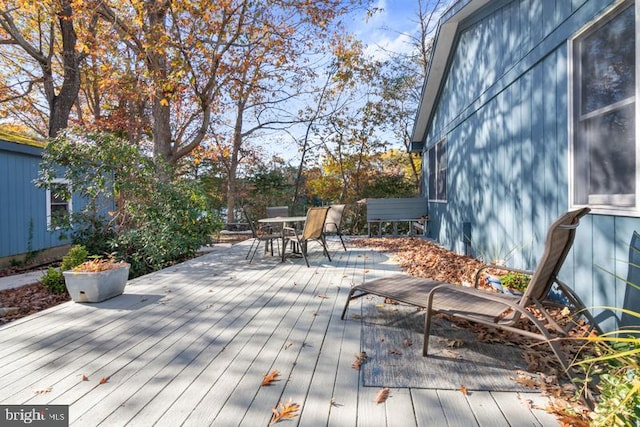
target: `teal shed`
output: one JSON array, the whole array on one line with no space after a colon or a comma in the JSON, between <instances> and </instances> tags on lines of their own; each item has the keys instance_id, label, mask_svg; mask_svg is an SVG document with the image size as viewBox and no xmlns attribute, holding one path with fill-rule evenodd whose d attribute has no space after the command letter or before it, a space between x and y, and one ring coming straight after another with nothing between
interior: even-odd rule
<instances>
[{"instance_id":1,"label":"teal shed","mask_svg":"<svg viewBox=\"0 0 640 427\"><path fill-rule=\"evenodd\" d=\"M58 200L55 193L36 186L33 181L38 177L42 153L45 146L44 142L0 130L0 203L0 268L30 258L43 262L59 258L67 251L69 240L63 239L63 235L50 224L51 215L62 210L73 212L81 208L84 203L78 196L72 195L71 200ZM58 185L66 185L63 181Z\"/></svg>"}]
</instances>

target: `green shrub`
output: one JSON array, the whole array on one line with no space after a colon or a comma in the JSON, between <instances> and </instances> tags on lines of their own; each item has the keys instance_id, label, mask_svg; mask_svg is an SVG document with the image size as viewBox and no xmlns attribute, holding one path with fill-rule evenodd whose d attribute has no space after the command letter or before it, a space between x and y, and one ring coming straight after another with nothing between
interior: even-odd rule
<instances>
[{"instance_id":1,"label":"green shrub","mask_svg":"<svg viewBox=\"0 0 640 427\"><path fill-rule=\"evenodd\" d=\"M83 246L74 244L63 258L60 268L49 267L47 271L40 280L43 285L53 293L60 294L66 291L63 273L61 272L69 270L83 263L88 258L88 250Z\"/></svg>"},{"instance_id":2,"label":"green shrub","mask_svg":"<svg viewBox=\"0 0 640 427\"><path fill-rule=\"evenodd\" d=\"M85 246L79 245L73 245L63 259L61 265L61 271L66 271L70 270L86 261L89 255L88 251Z\"/></svg>"},{"instance_id":3,"label":"green shrub","mask_svg":"<svg viewBox=\"0 0 640 427\"><path fill-rule=\"evenodd\" d=\"M509 288L524 292L529 284L531 277L527 274L515 272L510 272L500 277L500 281L503 286Z\"/></svg>"},{"instance_id":4,"label":"green shrub","mask_svg":"<svg viewBox=\"0 0 640 427\"><path fill-rule=\"evenodd\" d=\"M58 178L64 178L70 183L72 191L87 201L81 212L75 212L71 221L61 224L61 230L72 237L74 243L85 244L92 254L116 253L118 257L130 263L132 278L159 269L193 256L199 247L209 242L216 229L222 229L222 221L213 216L212 199L195 180L183 179L170 166L155 164L151 158L129 142L107 133L88 133L68 130L49 144L44 152L38 185L47 188L54 184Z\"/></svg>"},{"instance_id":5,"label":"green shrub","mask_svg":"<svg viewBox=\"0 0 640 427\"><path fill-rule=\"evenodd\" d=\"M63 275L60 269L52 267L49 267L47 271L40 280L44 287L55 294L59 294L64 293L66 289Z\"/></svg>"},{"instance_id":6,"label":"green shrub","mask_svg":"<svg viewBox=\"0 0 640 427\"><path fill-rule=\"evenodd\" d=\"M147 200L134 201L127 203L127 211L131 221L135 226L120 233L114 243L114 249L120 257L130 263L133 277L163 268L192 257L201 246L210 243L211 237L215 230L222 228L222 222L211 213L202 194L197 185L187 182L176 182L169 184L157 183L149 200L162 200L162 203L155 202L151 203Z\"/></svg>"},{"instance_id":7,"label":"green shrub","mask_svg":"<svg viewBox=\"0 0 640 427\"><path fill-rule=\"evenodd\" d=\"M582 366L586 373L584 387L588 387L593 380L600 394L597 400L595 410L592 414L592 426L637 426L640 418L640 337L634 328L630 328L584 338L591 345L584 348L593 351L593 355L589 355L585 359L574 362L574 366ZM614 310L623 311L639 319L640 313L624 309L610 308Z\"/></svg>"}]
</instances>

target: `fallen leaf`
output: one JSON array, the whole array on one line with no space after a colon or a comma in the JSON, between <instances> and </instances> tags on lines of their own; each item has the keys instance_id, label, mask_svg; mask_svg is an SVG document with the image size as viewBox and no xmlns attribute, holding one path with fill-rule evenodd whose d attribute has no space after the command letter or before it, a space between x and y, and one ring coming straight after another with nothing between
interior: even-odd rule
<instances>
[{"instance_id":1,"label":"fallen leaf","mask_svg":"<svg viewBox=\"0 0 640 427\"><path fill-rule=\"evenodd\" d=\"M412 340L409 338L405 338L402 343L405 348L412 346Z\"/></svg>"},{"instance_id":2,"label":"fallen leaf","mask_svg":"<svg viewBox=\"0 0 640 427\"><path fill-rule=\"evenodd\" d=\"M461 393L466 396L468 395L468 391L466 387L463 385L461 385L460 388Z\"/></svg>"},{"instance_id":3,"label":"fallen leaf","mask_svg":"<svg viewBox=\"0 0 640 427\"><path fill-rule=\"evenodd\" d=\"M99 382L99 386L100 385L107 383L109 381L110 377L102 377Z\"/></svg>"},{"instance_id":4,"label":"fallen leaf","mask_svg":"<svg viewBox=\"0 0 640 427\"><path fill-rule=\"evenodd\" d=\"M276 407L272 408L273 415L270 424L276 423L284 419L290 419L298 416L297 412L300 407L297 403L293 403L291 398L283 405L280 401Z\"/></svg>"},{"instance_id":5,"label":"fallen leaf","mask_svg":"<svg viewBox=\"0 0 640 427\"><path fill-rule=\"evenodd\" d=\"M445 357L456 359L461 359L462 357L460 354L455 351L447 349L443 349L437 353L441 354Z\"/></svg>"},{"instance_id":6,"label":"fallen leaf","mask_svg":"<svg viewBox=\"0 0 640 427\"><path fill-rule=\"evenodd\" d=\"M359 370L368 357L365 351L362 352L355 355L356 359L352 364L352 368Z\"/></svg>"},{"instance_id":7,"label":"fallen leaf","mask_svg":"<svg viewBox=\"0 0 640 427\"><path fill-rule=\"evenodd\" d=\"M390 392L389 388L384 388L380 390L379 390L375 397L374 401L378 404L383 403L387 400L390 394Z\"/></svg>"},{"instance_id":8,"label":"fallen leaf","mask_svg":"<svg viewBox=\"0 0 640 427\"><path fill-rule=\"evenodd\" d=\"M336 402L335 398L331 398L330 403L331 406L334 407L339 407L343 406L343 405L337 402Z\"/></svg>"},{"instance_id":9,"label":"fallen leaf","mask_svg":"<svg viewBox=\"0 0 640 427\"><path fill-rule=\"evenodd\" d=\"M52 387L45 387L47 388L39 389L34 391L35 394L43 394L48 393L52 391Z\"/></svg>"},{"instance_id":10,"label":"fallen leaf","mask_svg":"<svg viewBox=\"0 0 640 427\"><path fill-rule=\"evenodd\" d=\"M261 384L261 386L266 386L271 384L272 382L281 380L278 377L280 372L275 370L273 371L267 375L263 375L263 380Z\"/></svg>"},{"instance_id":11,"label":"fallen leaf","mask_svg":"<svg viewBox=\"0 0 640 427\"><path fill-rule=\"evenodd\" d=\"M323 294L319 294L318 296L317 294L317 297L322 299L326 299L330 298L328 296Z\"/></svg>"},{"instance_id":12,"label":"fallen leaf","mask_svg":"<svg viewBox=\"0 0 640 427\"><path fill-rule=\"evenodd\" d=\"M389 350L389 354L396 355L401 355L403 354L402 351L399 350L395 348L393 348Z\"/></svg>"},{"instance_id":13,"label":"fallen leaf","mask_svg":"<svg viewBox=\"0 0 640 427\"><path fill-rule=\"evenodd\" d=\"M82 381L89 381L89 378L85 375L83 373L82 377Z\"/></svg>"}]
</instances>

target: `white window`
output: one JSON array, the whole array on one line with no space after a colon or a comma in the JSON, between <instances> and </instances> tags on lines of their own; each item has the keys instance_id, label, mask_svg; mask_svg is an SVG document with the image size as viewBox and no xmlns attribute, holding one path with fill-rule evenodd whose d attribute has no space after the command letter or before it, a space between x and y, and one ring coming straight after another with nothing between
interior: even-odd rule
<instances>
[{"instance_id":1,"label":"white window","mask_svg":"<svg viewBox=\"0 0 640 427\"><path fill-rule=\"evenodd\" d=\"M47 227L51 230L58 228L62 222L69 221L72 211L72 201L69 184L67 180L56 179L46 191L47 223Z\"/></svg>"},{"instance_id":2,"label":"white window","mask_svg":"<svg viewBox=\"0 0 640 427\"><path fill-rule=\"evenodd\" d=\"M635 125L637 117L637 40L638 36L635 31L636 7L633 1L623 1L595 22L590 24L570 41L570 56L572 63L570 82L571 95L570 112L570 203L572 207L590 206L593 212L640 216L640 180L639 155Z\"/></svg>"},{"instance_id":3,"label":"white window","mask_svg":"<svg viewBox=\"0 0 640 427\"><path fill-rule=\"evenodd\" d=\"M445 140L443 139L438 142L428 150L428 186L429 190L428 195L430 201L446 202L447 198L446 171L447 171L446 148Z\"/></svg>"}]
</instances>

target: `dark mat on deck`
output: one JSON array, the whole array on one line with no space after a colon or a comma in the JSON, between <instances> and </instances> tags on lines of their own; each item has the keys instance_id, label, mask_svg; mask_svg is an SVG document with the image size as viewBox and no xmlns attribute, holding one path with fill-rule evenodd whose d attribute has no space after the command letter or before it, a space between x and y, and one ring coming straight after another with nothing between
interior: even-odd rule
<instances>
[{"instance_id":1,"label":"dark mat on deck","mask_svg":"<svg viewBox=\"0 0 640 427\"><path fill-rule=\"evenodd\" d=\"M419 388L460 390L463 385L467 390L490 391L531 391L511 379L519 369L523 369L522 349L513 346L477 342L476 336L472 331L457 326L444 318L435 319L430 340L429 357L422 357L424 318L424 312L410 306L390 304L382 304L382 298L363 298L362 325L363 323L362 346L368 357L362 368L364 386L401 388L406 387Z\"/></svg>"}]
</instances>

